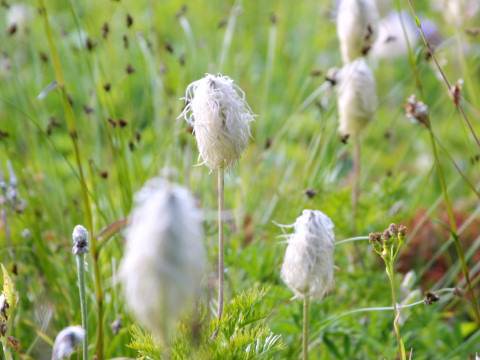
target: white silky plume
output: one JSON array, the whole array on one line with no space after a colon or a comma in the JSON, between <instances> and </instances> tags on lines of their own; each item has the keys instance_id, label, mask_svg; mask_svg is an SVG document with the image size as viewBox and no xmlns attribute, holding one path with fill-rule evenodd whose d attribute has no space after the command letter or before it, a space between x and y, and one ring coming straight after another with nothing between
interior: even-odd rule
<instances>
[{"instance_id":1,"label":"white silky plume","mask_svg":"<svg viewBox=\"0 0 480 360\"><path fill-rule=\"evenodd\" d=\"M376 84L374 76L371 70L368 66L364 58L360 58L342 67L337 77L338 84L337 87L337 97L339 117L339 130L342 135L349 135L354 138L358 137L367 124L373 119L377 108L378 102L376 91Z\"/></svg>"},{"instance_id":2,"label":"white silky plume","mask_svg":"<svg viewBox=\"0 0 480 360\"><path fill-rule=\"evenodd\" d=\"M337 21L337 33L340 44L342 59L345 64L363 56L366 49L374 43L378 35L378 28L379 16L376 5L375 0L342 0L339 6Z\"/></svg>"},{"instance_id":3,"label":"white silky plume","mask_svg":"<svg viewBox=\"0 0 480 360\"><path fill-rule=\"evenodd\" d=\"M190 309L198 292L206 261L203 237L202 216L195 204L195 200L185 188L171 184L161 178L153 178L135 196L136 205L131 215L131 223L126 231L126 247L124 256L120 265L120 274L127 303L138 319L143 325L163 340L168 340L176 323L185 311Z\"/></svg>"},{"instance_id":4,"label":"white silky plume","mask_svg":"<svg viewBox=\"0 0 480 360\"><path fill-rule=\"evenodd\" d=\"M334 284L334 258L333 260L335 238L333 228L335 227L329 217L320 211L316 210L303 210L302 215L295 220L294 227L294 233L288 237L288 243L281 271L281 277L286 284L295 294L295 298L301 298L307 295L320 300Z\"/></svg>"},{"instance_id":5,"label":"white silky plume","mask_svg":"<svg viewBox=\"0 0 480 360\"><path fill-rule=\"evenodd\" d=\"M254 120L255 116L246 101L244 92L227 76L206 74L205 77L188 85L185 98L186 106L180 117L184 117L187 122L193 126L200 155L204 164L212 170L224 167L227 172L235 165L248 144L250 136L250 123Z\"/></svg>"},{"instance_id":6,"label":"white silky plume","mask_svg":"<svg viewBox=\"0 0 480 360\"><path fill-rule=\"evenodd\" d=\"M82 327L78 326L69 326L59 332L55 340L52 353L52 360L60 360L70 356L73 352L76 346L80 345L84 340L85 335L85 331Z\"/></svg>"}]
</instances>

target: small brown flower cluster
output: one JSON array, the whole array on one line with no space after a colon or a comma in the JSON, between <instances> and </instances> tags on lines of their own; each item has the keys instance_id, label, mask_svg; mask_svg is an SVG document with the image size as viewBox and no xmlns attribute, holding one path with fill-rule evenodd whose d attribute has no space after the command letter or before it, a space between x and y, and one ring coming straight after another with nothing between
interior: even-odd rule
<instances>
[{"instance_id":1,"label":"small brown flower cluster","mask_svg":"<svg viewBox=\"0 0 480 360\"><path fill-rule=\"evenodd\" d=\"M407 117L411 119L412 121L422 123L425 127L429 128L430 126L429 121L429 117L428 106L421 101L417 99L415 95L412 94L411 96L407 98L407 102L404 105Z\"/></svg>"},{"instance_id":2,"label":"small brown flower cluster","mask_svg":"<svg viewBox=\"0 0 480 360\"><path fill-rule=\"evenodd\" d=\"M403 244L405 240L406 232L406 227L402 225L398 227L393 223L382 233L378 232L369 234L369 239L370 243L376 252L384 258L389 258L394 259L399 249Z\"/></svg>"}]
</instances>

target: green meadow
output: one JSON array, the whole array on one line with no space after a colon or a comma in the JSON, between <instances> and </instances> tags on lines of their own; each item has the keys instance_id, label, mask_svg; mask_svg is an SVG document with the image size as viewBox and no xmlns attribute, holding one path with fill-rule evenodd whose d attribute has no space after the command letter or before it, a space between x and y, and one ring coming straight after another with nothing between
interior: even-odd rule
<instances>
[{"instance_id":1,"label":"green meadow","mask_svg":"<svg viewBox=\"0 0 480 360\"><path fill-rule=\"evenodd\" d=\"M88 329L88 359L302 359L303 304L282 281L280 272L287 244L284 236L294 230L277 226L293 224L303 209L322 210L335 224L335 284L322 300L310 302L308 349L310 359L400 359L394 327L391 285L382 260L367 239L371 232L383 232L391 223L407 226L406 237L394 264L393 280L398 306L417 304L400 310L399 327L408 359L473 359L480 350L480 220L480 16L474 14L475 0L456 25L431 0L413 0L420 24L435 23L439 40L432 42L433 58L420 36L411 45L411 51L391 59L366 58L376 80L378 109L361 136L360 172L354 175L354 139L340 138L336 91L326 80L332 68L342 66L336 24L337 8L334 1L266 1L44 0L24 2L25 17L13 27L6 15L16 3L6 0L0 6L0 261L3 265L4 293L9 304L1 309L0 335L5 359L50 359L56 334L66 326L82 324L76 260L72 252L72 228L81 223L90 233L90 252L85 256ZM196 315L189 315L177 325L176 336L166 346L150 335L127 306L117 271L125 250L124 229L134 204L134 195L152 177L160 177L189 188L202 212L207 265ZM200 163L195 134L182 117L186 86L210 73L229 76L242 90L256 118L251 124L251 139L237 165L225 175L224 224L225 249L224 322L215 322L217 281L217 174ZM413 94L428 106L428 125L412 121L405 114L406 99ZM391 11L402 10L405 21L415 24L408 0L391 3ZM78 346L70 359L82 359L82 346ZM357 183L359 194L357 206L351 197ZM458 89L456 101L445 80ZM438 295L428 306L428 291ZM210 337L214 329L220 329L219 337ZM14 288L19 300L12 304Z\"/></svg>"}]
</instances>

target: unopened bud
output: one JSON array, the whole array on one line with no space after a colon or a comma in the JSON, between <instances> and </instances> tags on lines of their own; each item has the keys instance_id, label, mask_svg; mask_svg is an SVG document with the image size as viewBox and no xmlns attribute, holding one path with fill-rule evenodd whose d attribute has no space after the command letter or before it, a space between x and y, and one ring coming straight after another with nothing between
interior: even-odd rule
<instances>
[{"instance_id":1,"label":"unopened bud","mask_svg":"<svg viewBox=\"0 0 480 360\"><path fill-rule=\"evenodd\" d=\"M88 245L87 247L89 233L85 227L81 225L80 225L75 226L72 236L73 238L74 245L72 249L72 253L75 255L83 254L88 252L89 250Z\"/></svg>"}]
</instances>

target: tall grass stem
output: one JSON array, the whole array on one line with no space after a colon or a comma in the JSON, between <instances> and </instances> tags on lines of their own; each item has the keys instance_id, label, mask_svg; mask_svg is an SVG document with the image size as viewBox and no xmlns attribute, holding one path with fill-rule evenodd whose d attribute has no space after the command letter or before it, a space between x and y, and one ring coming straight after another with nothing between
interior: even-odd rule
<instances>
[{"instance_id":1,"label":"tall grass stem","mask_svg":"<svg viewBox=\"0 0 480 360\"><path fill-rule=\"evenodd\" d=\"M54 43L46 8L43 0L39 0L40 9L45 21L45 30L55 71L56 78L63 101L68 130L73 144L74 152L82 190L83 200L89 231L91 235L91 249L93 261L95 285L95 291L97 307L97 343L96 347L97 353L97 360L103 360L103 297L100 279L100 273L98 261L99 256L93 228L93 219L88 191L82 167L80 151L77 139L78 135L76 130L74 113L69 101L67 92L58 54Z\"/></svg>"}]
</instances>

